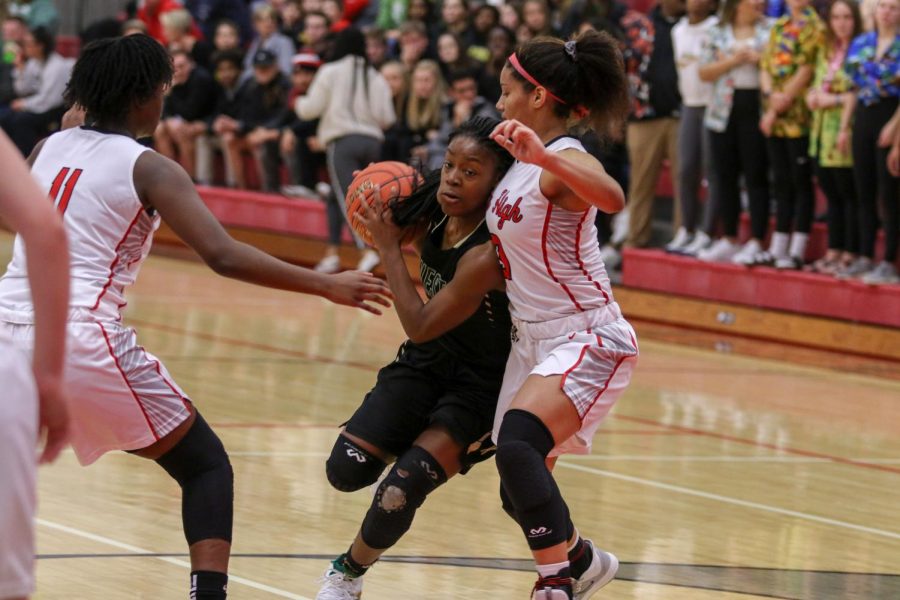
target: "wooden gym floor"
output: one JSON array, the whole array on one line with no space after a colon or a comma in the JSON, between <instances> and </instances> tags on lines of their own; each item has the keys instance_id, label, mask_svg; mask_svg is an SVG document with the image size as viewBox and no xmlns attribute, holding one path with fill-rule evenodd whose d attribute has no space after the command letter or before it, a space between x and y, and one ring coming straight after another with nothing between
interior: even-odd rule
<instances>
[{"instance_id":1,"label":"wooden gym floor","mask_svg":"<svg viewBox=\"0 0 900 600\"><path fill-rule=\"evenodd\" d=\"M811 600L900 598L900 387L895 363L859 362L828 353L809 361L809 351L704 336L637 323L642 355L632 385L596 438L593 456L563 458L555 473L581 532L617 554L622 562L618 578L594 598L657 600L726 600L774 598ZM312 298L261 289L219 278L199 263L151 257L131 295L126 320L138 330L141 343L160 357L226 443L236 472L235 542L229 597L237 599L313 598L327 561L348 546L371 499L368 490L346 496L330 489L322 469L338 428L371 386L378 368L391 360L404 335L393 312L379 318ZM186 598L188 566L180 524L178 487L154 464L120 453L107 455L90 468L81 468L69 452L54 465L40 471L37 599L136 598L162 600ZM522 535L498 507L496 471L490 461L443 487L427 501L408 535L366 576L365 600L398 600L483 598L525 600L534 577ZM8 260L10 236L0 233L0 261ZM819 366L792 363L794 356Z\"/></svg>"}]
</instances>

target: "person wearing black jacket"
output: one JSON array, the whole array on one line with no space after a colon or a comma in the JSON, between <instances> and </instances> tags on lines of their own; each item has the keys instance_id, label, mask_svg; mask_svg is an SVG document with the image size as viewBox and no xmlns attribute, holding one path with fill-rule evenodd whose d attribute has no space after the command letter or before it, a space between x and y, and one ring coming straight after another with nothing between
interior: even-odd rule
<instances>
[{"instance_id":1,"label":"person wearing black jacket","mask_svg":"<svg viewBox=\"0 0 900 600\"><path fill-rule=\"evenodd\" d=\"M226 160L230 165L237 188L246 188L247 184L243 161L243 152L250 151L255 157L263 179L262 183L264 191L276 191L280 187L278 145L282 127L290 121L292 113L287 101L291 82L279 71L276 54L262 48L256 52L252 59L254 73L240 102L236 121L220 133L226 152Z\"/></svg>"},{"instance_id":2,"label":"person wearing black jacket","mask_svg":"<svg viewBox=\"0 0 900 600\"><path fill-rule=\"evenodd\" d=\"M162 118L154 134L154 146L158 152L171 159L177 160L192 178L196 180L196 141L199 136L205 133L207 128L206 119L212 114L216 95L215 84L208 72L196 66L188 53L183 50L171 51L174 69L172 86L165 100Z\"/></svg>"}]
</instances>

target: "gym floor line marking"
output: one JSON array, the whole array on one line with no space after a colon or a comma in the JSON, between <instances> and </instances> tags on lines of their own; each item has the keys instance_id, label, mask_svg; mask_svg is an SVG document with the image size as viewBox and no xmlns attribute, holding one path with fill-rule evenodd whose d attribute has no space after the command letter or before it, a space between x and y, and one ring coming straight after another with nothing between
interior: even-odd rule
<instances>
[{"instance_id":1,"label":"gym floor line marking","mask_svg":"<svg viewBox=\"0 0 900 600\"><path fill-rule=\"evenodd\" d=\"M665 423L651 419L618 414L609 415L613 418L634 423L657 426L668 430L681 431L698 435L759 448L766 448L775 451L807 457L825 459L833 462L856 467L882 471L896 474L900 474L900 468L858 461L834 455L784 446L701 429Z\"/></svg>"},{"instance_id":2,"label":"gym floor line marking","mask_svg":"<svg viewBox=\"0 0 900 600\"><path fill-rule=\"evenodd\" d=\"M174 558L167 555L155 555L148 550L109 538L40 518L34 519L38 525L66 533L123 550L127 551L132 555L149 555L154 559L191 570L190 562ZM236 583L277 596L294 600L312 600L312 599L292 593L236 575L229 574L229 584Z\"/></svg>"},{"instance_id":3,"label":"gym floor line marking","mask_svg":"<svg viewBox=\"0 0 900 600\"><path fill-rule=\"evenodd\" d=\"M557 466L631 483L683 494L757 510L773 513L822 524L879 536L895 540L900 540L900 533L878 528L869 527L843 521L741 499L703 491L644 478L632 476L560 460Z\"/></svg>"}]
</instances>

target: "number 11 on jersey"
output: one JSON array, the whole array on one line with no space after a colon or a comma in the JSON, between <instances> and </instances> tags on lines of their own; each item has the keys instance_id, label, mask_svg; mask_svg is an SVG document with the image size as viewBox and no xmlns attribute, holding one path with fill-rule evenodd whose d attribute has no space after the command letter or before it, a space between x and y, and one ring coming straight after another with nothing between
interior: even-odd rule
<instances>
[{"instance_id":1,"label":"number 11 on jersey","mask_svg":"<svg viewBox=\"0 0 900 600\"><path fill-rule=\"evenodd\" d=\"M82 169L72 169L68 167L63 167L54 179L50 191L49 195L56 206L58 211L61 215L65 214L67 208L75 187L83 171ZM62 188L62 194L59 193Z\"/></svg>"}]
</instances>

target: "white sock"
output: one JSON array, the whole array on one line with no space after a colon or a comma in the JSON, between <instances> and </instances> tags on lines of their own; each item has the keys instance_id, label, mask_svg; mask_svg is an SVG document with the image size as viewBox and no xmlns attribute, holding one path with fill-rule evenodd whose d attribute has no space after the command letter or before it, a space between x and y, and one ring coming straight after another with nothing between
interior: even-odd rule
<instances>
[{"instance_id":1,"label":"white sock","mask_svg":"<svg viewBox=\"0 0 900 600\"><path fill-rule=\"evenodd\" d=\"M806 250L809 234L805 233L794 232L791 237L789 256L799 258L802 260L805 259Z\"/></svg>"},{"instance_id":2,"label":"white sock","mask_svg":"<svg viewBox=\"0 0 900 600\"><path fill-rule=\"evenodd\" d=\"M769 252L774 258L781 258L787 256L788 247L790 239L790 233L774 232L770 241Z\"/></svg>"},{"instance_id":3,"label":"white sock","mask_svg":"<svg viewBox=\"0 0 900 600\"><path fill-rule=\"evenodd\" d=\"M549 564L537 564L536 568L540 577L545 578L552 577L556 575L564 569L570 568L569 560L564 562Z\"/></svg>"}]
</instances>

